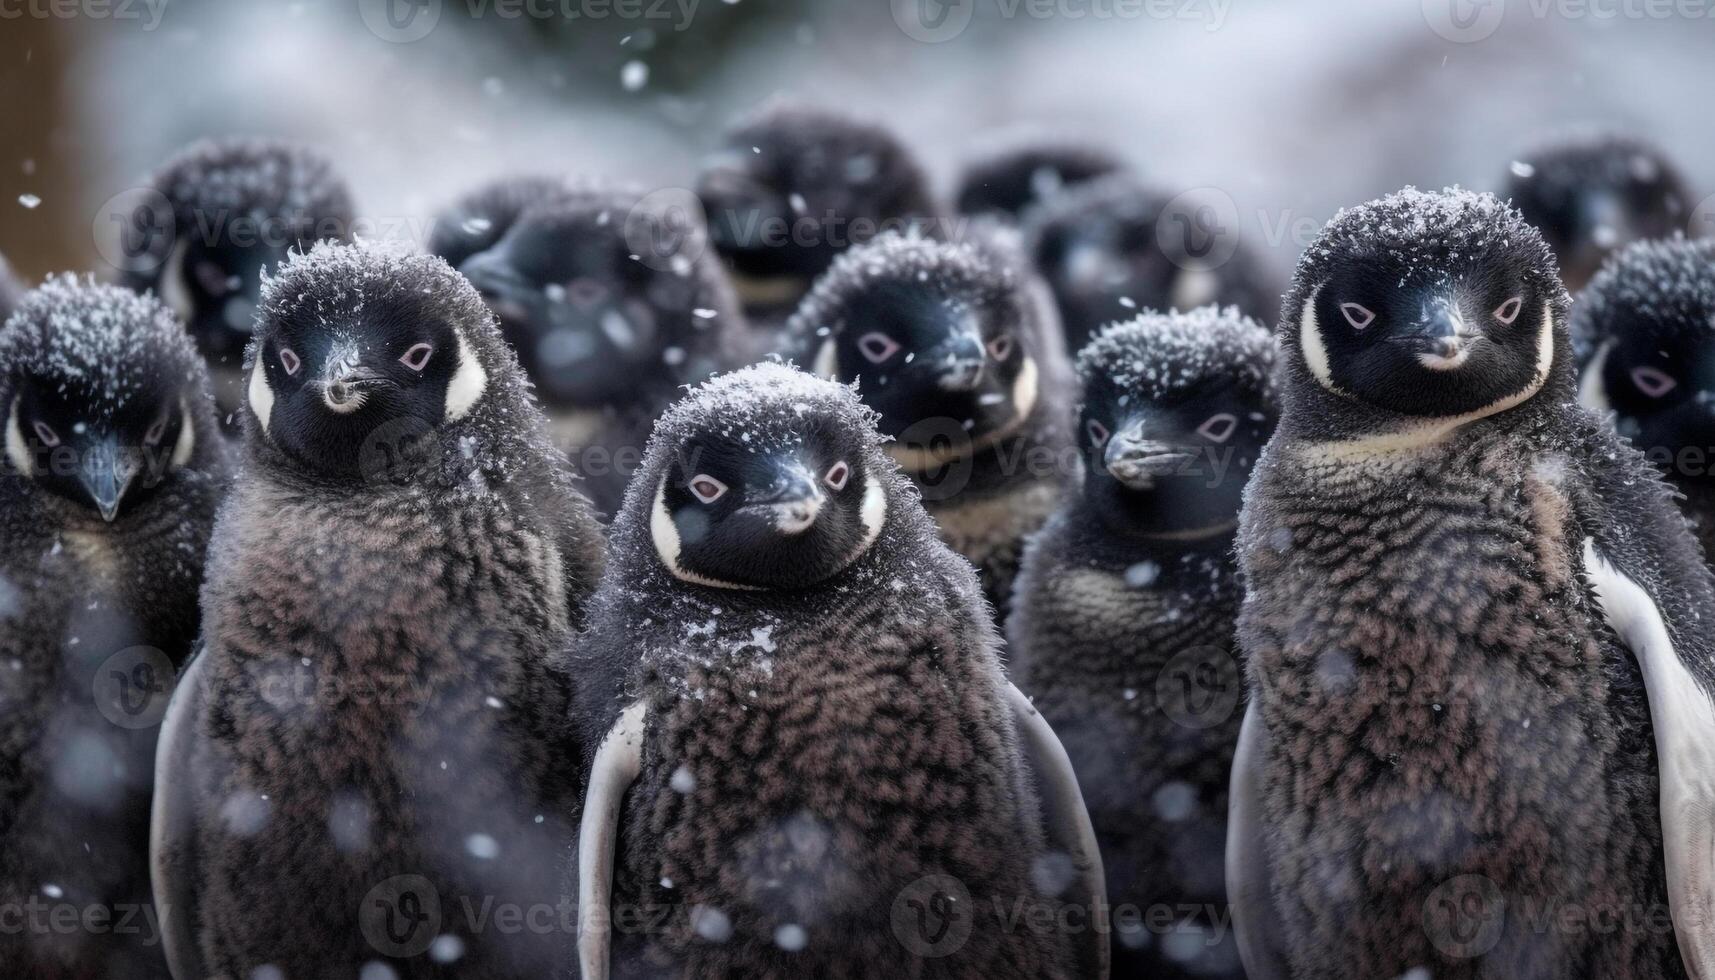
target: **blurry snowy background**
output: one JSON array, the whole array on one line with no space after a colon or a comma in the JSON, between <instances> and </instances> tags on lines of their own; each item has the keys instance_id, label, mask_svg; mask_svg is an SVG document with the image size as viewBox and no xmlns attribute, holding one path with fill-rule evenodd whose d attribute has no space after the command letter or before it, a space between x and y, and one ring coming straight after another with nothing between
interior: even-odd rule
<instances>
[{"instance_id":1,"label":"blurry snowy background","mask_svg":"<svg viewBox=\"0 0 1715 980\"><path fill-rule=\"evenodd\" d=\"M419 237L429 215L452 195L490 176L516 171L591 172L680 187L725 122L773 93L826 101L886 120L916 146L945 188L950 168L984 135L1007 124L1041 124L1113 144L1169 190L1213 185L1234 199L1244 234L1287 269L1310 232L1335 209L1408 184L1495 187L1516 151L1543 135L1585 122L1618 126L1657 140L1684 169L1698 198L1715 191L1715 130L1707 103L1715 74L1715 0L952 0L490 0L0 0L0 248L28 276L66 267L102 269L94 247L102 204L188 140L218 134L279 134L317 143L346 171L362 210L394 235ZM913 38L957 31L939 44Z\"/></svg>"}]
</instances>

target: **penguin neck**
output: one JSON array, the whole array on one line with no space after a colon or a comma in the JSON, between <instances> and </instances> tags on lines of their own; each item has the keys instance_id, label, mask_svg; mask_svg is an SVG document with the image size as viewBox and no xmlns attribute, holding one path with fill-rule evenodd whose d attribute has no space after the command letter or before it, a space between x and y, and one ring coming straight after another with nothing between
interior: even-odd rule
<instances>
[{"instance_id":1,"label":"penguin neck","mask_svg":"<svg viewBox=\"0 0 1715 980\"><path fill-rule=\"evenodd\" d=\"M1088 545L1098 553L1110 553L1132 559L1139 553L1231 552L1238 528L1238 515L1185 526L1153 527L1145 525L1114 499L1093 499L1087 483L1085 489L1076 495L1070 509L1078 526L1088 529ZM1147 507L1147 500L1135 499L1140 508Z\"/></svg>"}]
</instances>

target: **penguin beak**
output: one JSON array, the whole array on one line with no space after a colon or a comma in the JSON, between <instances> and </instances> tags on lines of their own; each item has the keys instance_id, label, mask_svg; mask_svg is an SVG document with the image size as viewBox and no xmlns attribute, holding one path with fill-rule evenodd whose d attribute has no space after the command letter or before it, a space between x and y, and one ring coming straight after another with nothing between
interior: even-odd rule
<instances>
[{"instance_id":1,"label":"penguin beak","mask_svg":"<svg viewBox=\"0 0 1715 980\"><path fill-rule=\"evenodd\" d=\"M1449 370L1460 366L1469 358L1469 343L1481 335L1471 327L1453 298L1441 297L1430 302L1425 308L1418 322L1400 333L1395 339L1414 348L1420 364L1433 370Z\"/></svg>"},{"instance_id":2,"label":"penguin beak","mask_svg":"<svg viewBox=\"0 0 1715 980\"><path fill-rule=\"evenodd\" d=\"M123 498L132 484L140 468L119 445L115 437L106 436L94 443L87 451L79 475L80 482L106 522L112 523L118 515Z\"/></svg>"},{"instance_id":3,"label":"penguin beak","mask_svg":"<svg viewBox=\"0 0 1715 980\"><path fill-rule=\"evenodd\" d=\"M1104 448L1103 461L1104 468L1123 485L1133 490L1148 490L1154 487L1156 479L1174 474L1195 457L1194 453L1183 451L1179 446L1146 437L1143 422L1133 422L1112 436Z\"/></svg>"},{"instance_id":4,"label":"penguin beak","mask_svg":"<svg viewBox=\"0 0 1715 980\"><path fill-rule=\"evenodd\" d=\"M986 362L982 338L974 332L962 331L942 347L933 357L931 364L937 369L936 382L941 389L952 392L966 392L975 390L981 382Z\"/></svg>"},{"instance_id":5,"label":"penguin beak","mask_svg":"<svg viewBox=\"0 0 1715 980\"><path fill-rule=\"evenodd\" d=\"M320 388L324 404L328 409L339 414L348 414L362 408L371 389L387 382L384 377L361 362L361 356L355 344L343 342L335 345L329 353L324 365L322 378L317 383Z\"/></svg>"},{"instance_id":6,"label":"penguin beak","mask_svg":"<svg viewBox=\"0 0 1715 980\"><path fill-rule=\"evenodd\" d=\"M789 536L803 533L815 523L826 498L814 476L801 464L794 462L782 468L779 477L760 498L746 504L746 508L764 514L779 532Z\"/></svg>"},{"instance_id":7,"label":"penguin beak","mask_svg":"<svg viewBox=\"0 0 1715 980\"><path fill-rule=\"evenodd\" d=\"M529 301L536 292L535 288L521 277L509 264L488 252L482 252L468 258L460 267L459 271L477 290L490 310L503 320L511 322L523 322L531 319L532 305Z\"/></svg>"}]
</instances>

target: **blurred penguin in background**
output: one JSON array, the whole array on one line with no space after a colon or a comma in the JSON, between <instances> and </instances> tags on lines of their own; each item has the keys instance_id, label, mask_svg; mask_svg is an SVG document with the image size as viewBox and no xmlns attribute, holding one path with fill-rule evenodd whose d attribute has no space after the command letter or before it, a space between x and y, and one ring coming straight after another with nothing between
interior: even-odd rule
<instances>
[{"instance_id":1,"label":"blurred penguin in background","mask_svg":"<svg viewBox=\"0 0 1715 980\"><path fill-rule=\"evenodd\" d=\"M1679 171L1663 150L1641 139L1618 134L1589 131L1560 136L1536 146L1511 163L1501 192L1541 233L1558 260L1562 280L1570 292L1580 292L1615 250L1633 241L1666 238L1683 231L1694 202Z\"/></svg>"},{"instance_id":2,"label":"blurred penguin in background","mask_svg":"<svg viewBox=\"0 0 1715 980\"><path fill-rule=\"evenodd\" d=\"M7 261L4 255L0 253L0 325L4 322L18 306L26 289Z\"/></svg>"},{"instance_id":3,"label":"blurred penguin in background","mask_svg":"<svg viewBox=\"0 0 1715 980\"><path fill-rule=\"evenodd\" d=\"M1058 196L1072 187L1106 175L1128 170L1126 162L1116 153L1100 145L1046 132L1015 130L994 135L964 162L956 179L953 198L956 211L963 215L992 217L1011 222L1019 219L1030 207Z\"/></svg>"},{"instance_id":4,"label":"blurred penguin in background","mask_svg":"<svg viewBox=\"0 0 1715 980\"><path fill-rule=\"evenodd\" d=\"M690 200L620 188L528 177L503 180L478 190L456 204L437 222L429 247L457 265L499 318L502 330L552 419L556 444L567 452L600 514L615 514L655 418L678 397L683 386L753 361L771 344L750 333Z\"/></svg>"}]
</instances>

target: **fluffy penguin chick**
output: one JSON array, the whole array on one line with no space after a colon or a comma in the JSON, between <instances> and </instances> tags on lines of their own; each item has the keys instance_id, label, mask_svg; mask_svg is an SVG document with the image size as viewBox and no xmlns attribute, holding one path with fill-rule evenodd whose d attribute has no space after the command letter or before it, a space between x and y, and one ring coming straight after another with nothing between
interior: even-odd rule
<instances>
[{"instance_id":1,"label":"fluffy penguin chick","mask_svg":"<svg viewBox=\"0 0 1715 980\"><path fill-rule=\"evenodd\" d=\"M1712 772L1715 586L1669 494L1643 457L1576 402L1565 295L1549 248L1520 214L1487 194L1407 191L1337 214L1303 258L1280 321L1283 415L1247 490L1238 548L1247 591L1239 623L1250 697L1234 762L1229 815L1228 882L1244 962L1252 977L1398 977L1416 969L1447 978L1682 977L1712 970L1710 904ZM1569 915L1601 928L1544 927Z\"/></svg>"},{"instance_id":2,"label":"fluffy penguin chick","mask_svg":"<svg viewBox=\"0 0 1715 980\"><path fill-rule=\"evenodd\" d=\"M233 427L244 395L242 360L252 333L262 273L277 267L291 249L303 250L320 239L351 240L355 211L345 182L326 159L310 149L290 142L238 138L195 142L162 165L147 181L152 191L118 233L127 264L121 279L137 291L153 289L184 319L213 376L221 417Z\"/></svg>"},{"instance_id":3,"label":"fluffy penguin chick","mask_svg":"<svg viewBox=\"0 0 1715 980\"><path fill-rule=\"evenodd\" d=\"M1035 204L1056 197L1072 186L1127 169L1126 163L1116 154L1102 147L1040 134L1010 134L977 152L965 165L957 181L954 196L955 208L960 214L1016 220Z\"/></svg>"},{"instance_id":4,"label":"fluffy penguin chick","mask_svg":"<svg viewBox=\"0 0 1715 980\"><path fill-rule=\"evenodd\" d=\"M244 473L220 513L204 595L203 647L181 682L163 727L152 851L157 901L168 908L165 948L178 976L254 977L266 965L289 977L353 976L369 960L384 959L397 977L543 977L563 960L570 927L506 931L474 918L490 904L554 909L562 894L550 854L568 844L579 806L576 748L567 713L570 685L555 656L578 623L602 561L598 528L547 434L515 361L474 289L440 259L378 246L323 243L265 279L247 397Z\"/></svg>"},{"instance_id":5,"label":"fluffy penguin chick","mask_svg":"<svg viewBox=\"0 0 1715 980\"><path fill-rule=\"evenodd\" d=\"M1715 555L1715 475L1709 454L1715 451L1715 241L1680 240L1635 243L1617 253L1578 298L1572 322L1574 341L1585 354L1579 392L1582 403L1601 414L1611 411L1617 430L1649 458L1684 496L1681 506L1692 522L1706 557Z\"/></svg>"},{"instance_id":6,"label":"fluffy penguin chick","mask_svg":"<svg viewBox=\"0 0 1715 980\"><path fill-rule=\"evenodd\" d=\"M1660 149L1640 140L1611 134L1575 134L1543 144L1512 162L1502 194L1540 231L1558 260L1563 283L1573 291L1582 290L1610 253L1633 240L1667 238L1682 228L1692 202L1678 170Z\"/></svg>"},{"instance_id":7,"label":"fluffy penguin chick","mask_svg":"<svg viewBox=\"0 0 1715 980\"><path fill-rule=\"evenodd\" d=\"M1111 906L1135 909L1114 921L1114 976L1140 978L1241 976L1236 945L1199 910L1226 907L1222 874L1229 770L1241 716L1235 710L1242 683L1233 653L1235 622L1242 593L1232 549L1243 487L1278 414L1271 377L1274 349L1272 334L1235 310L1205 307L1188 314L1146 314L1105 331L1079 355L1078 370L1083 386L1079 446L1088 463L1083 486L1028 543L1008 624L1012 675L1059 732L1082 782L1103 853ZM1173 936L1149 935L1154 908L1171 910L1178 923Z\"/></svg>"},{"instance_id":8,"label":"fluffy penguin chick","mask_svg":"<svg viewBox=\"0 0 1715 980\"><path fill-rule=\"evenodd\" d=\"M1025 213L1026 252L1054 293L1069 349L1080 349L1103 325L1134 316L1138 309L1189 310L1206 304L1235 305L1246 315L1269 321L1276 314L1280 291L1267 269L1242 240L1229 243L1221 237L1237 231L1183 225L1184 219L1196 220L1197 210L1184 215L1167 209L1174 195L1142 184L1129 175L1118 174L1079 185Z\"/></svg>"},{"instance_id":9,"label":"fluffy penguin chick","mask_svg":"<svg viewBox=\"0 0 1715 980\"><path fill-rule=\"evenodd\" d=\"M913 154L892 133L877 125L830 110L789 103L772 103L744 119L727 132L718 151L704 164L695 188L705 210L713 242L728 267L747 315L759 324L778 325L787 318L814 281L840 253L885 231L930 224L941 218L924 173Z\"/></svg>"},{"instance_id":10,"label":"fluffy penguin chick","mask_svg":"<svg viewBox=\"0 0 1715 980\"><path fill-rule=\"evenodd\" d=\"M501 327L554 419L556 440L568 450L600 512L610 515L618 509L628 479L638 466L653 419L680 394L684 385L750 362L758 352L715 256L706 249L706 230L665 203L630 190L594 187L548 189L549 181L505 181L517 189L509 199L500 188L480 193L492 200L520 200L532 183L543 190L539 199L522 207L491 244L464 259L459 267L499 317Z\"/></svg>"},{"instance_id":11,"label":"fluffy penguin chick","mask_svg":"<svg viewBox=\"0 0 1715 980\"><path fill-rule=\"evenodd\" d=\"M655 926L633 929L617 918L613 971L620 976L1039 978L1096 975L1104 945L1080 915L1101 892L1100 861L1070 767L1052 732L1001 673L996 639L970 567L941 545L912 488L882 450L873 415L848 388L770 363L718 378L693 391L663 417L613 531L613 565L593 607L586 692L593 700L579 715L618 720L596 750L579 850L582 965L588 980L609 976L606 908L658 910ZM1025 926L999 909L1065 909L1074 928Z\"/></svg>"},{"instance_id":12,"label":"fluffy penguin chick","mask_svg":"<svg viewBox=\"0 0 1715 980\"><path fill-rule=\"evenodd\" d=\"M1070 429L1070 372L1054 329L1052 306L1038 282L998 248L887 235L842 257L819 282L787 326L790 349L821 376L857 383L866 403L877 411L892 455L917 484L947 543L978 566L985 592L1003 617L1025 536L1043 525L1075 469Z\"/></svg>"},{"instance_id":13,"label":"fluffy penguin chick","mask_svg":"<svg viewBox=\"0 0 1715 980\"><path fill-rule=\"evenodd\" d=\"M0 775L0 907L12 911L0 936L0 959L9 975L36 978L166 978L149 914L148 819L157 724L197 629L197 596L207 544L228 469L204 369L181 324L155 299L63 275L30 292L0 335L0 408L4 421L4 462L0 468ZM118 929L63 929L68 909L81 924L101 920Z\"/></svg>"}]
</instances>

